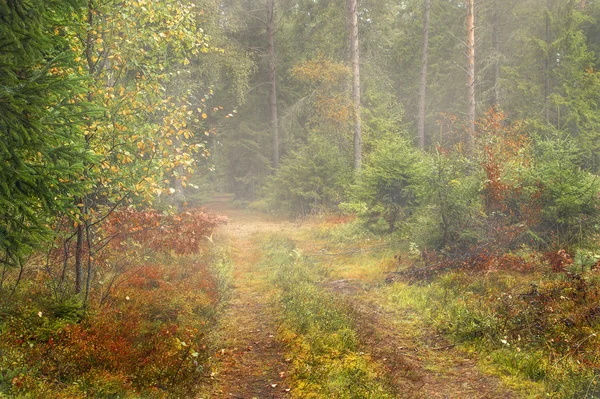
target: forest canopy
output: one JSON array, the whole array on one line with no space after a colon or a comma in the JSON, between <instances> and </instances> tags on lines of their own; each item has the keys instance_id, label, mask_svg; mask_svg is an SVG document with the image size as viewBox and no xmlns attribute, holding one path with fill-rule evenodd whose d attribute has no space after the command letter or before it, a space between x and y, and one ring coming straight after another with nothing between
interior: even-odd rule
<instances>
[{"instance_id":1,"label":"forest canopy","mask_svg":"<svg viewBox=\"0 0 600 399\"><path fill-rule=\"evenodd\" d=\"M67 364L81 362L92 386L102 380L97 364L111 364L120 370L115 380L146 393L143 380L175 397L195 391L191 381L209 356L203 339L216 324L218 303L225 298L225 278L208 265L228 263L214 244L212 232L226 220L199 208L213 193L231 193L238 206L288 219L328 215L349 219L358 236L389 241L413 255L410 279L429 281L456 269L478 271L492 266L522 272L535 263L564 276L578 306L590 313L598 282L584 273L600 268L600 0L591 0L0 0L0 300L0 338L11 337L0 349L0 369L12 362L20 364L0 374L0 397L27 389L39 394L54 389L54 381L78 381ZM106 325L113 337L124 334L131 356L86 362L68 350L76 340L100 342ZM41 378L27 381L27 370L42 354L29 352L26 343L63 345L53 361L35 370ZM128 328L109 309L131 303L122 286L152 298L134 303ZM160 334L178 337L171 348L160 347ZM135 367L147 357L166 369ZM573 359L597 371L597 359ZM147 340L123 333L129 329L143 331ZM517 326L505 321L506 336L516 334ZM177 306L162 309L170 294ZM535 351L545 350L534 333ZM198 313L210 322L194 325ZM169 264L184 265L178 275ZM559 355L580 353L571 347ZM135 318L147 311L151 319ZM194 297L192 282L201 288ZM549 287L544 299L554 298ZM297 288L282 282L291 293Z\"/></svg>"}]
</instances>

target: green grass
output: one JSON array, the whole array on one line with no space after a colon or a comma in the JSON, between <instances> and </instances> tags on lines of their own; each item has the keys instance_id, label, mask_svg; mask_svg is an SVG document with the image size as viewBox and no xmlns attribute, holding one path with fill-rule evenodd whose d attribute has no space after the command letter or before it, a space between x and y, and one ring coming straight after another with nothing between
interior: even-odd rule
<instances>
[{"instance_id":1,"label":"green grass","mask_svg":"<svg viewBox=\"0 0 600 399\"><path fill-rule=\"evenodd\" d=\"M522 295L529 290L530 284L535 283L542 289L554 290L561 285L538 274L521 275L505 272L500 272L488 275L453 272L438 277L429 283L421 285L410 285L401 281L381 289L376 300L389 309L410 309L416 312L430 325L464 348L482 355L482 368L499 376L511 387L526 392L526 397L579 398L600 398L597 386L599 378L597 369L590 365L600 354L596 354L599 342L595 334L598 329L582 325L567 327L563 321L575 311L570 300L564 296L560 303L547 298L548 304L529 301Z\"/></svg>"},{"instance_id":2,"label":"green grass","mask_svg":"<svg viewBox=\"0 0 600 399\"><path fill-rule=\"evenodd\" d=\"M265 246L266 259L264 261L266 267L272 267L276 271L272 279L279 289L277 301L281 315L280 338L288 345L291 364L292 392L293 397L302 398L337 398L342 399L363 398L383 399L393 397L383 381L382 373L370 358L360 350L360 345L352 318L344 305L331 294L324 291L319 284L328 273L322 266L303 257L291 241L283 239L270 239Z\"/></svg>"}]
</instances>

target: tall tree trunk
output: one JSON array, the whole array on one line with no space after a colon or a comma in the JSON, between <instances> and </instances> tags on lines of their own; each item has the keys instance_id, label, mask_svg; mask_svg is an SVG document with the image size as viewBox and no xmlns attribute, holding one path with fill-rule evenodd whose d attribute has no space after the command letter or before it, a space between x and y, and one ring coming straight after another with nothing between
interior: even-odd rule
<instances>
[{"instance_id":1,"label":"tall tree trunk","mask_svg":"<svg viewBox=\"0 0 600 399\"><path fill-rule=\"evenodd\" d=\"M273 168L277 169L279 166L280 151L279 153L279 134L278 121L277 98L276 73L276 57L274 39L274 0L266 0L267 18L268 59L268 78L270 85L269 99L271 120L270 120L272 132L272 143L273 147L272 162Z\"/></svg>"},{"instance_id":2,"label":"tall tree trunk","mask_svg":"<svg viewBox=\"0 0 600 399\"><path fill-rule=\"evenodd\" d=\"M473 137L475 130L475 109L476 105L475 100L475 29L474 25L475 21L474 10L474 0L466 0L467 10L466 27L467 25L467 77L468 99L468 126L467 147L468 151L472 151L474 146L473 142L474 138Z\"/></svg>"},{"instance_id":3,"label":"tall tree trunk","mask_svg":"<svg viewBox=\"0 0 600 399\"><path fill-rule=\"evenodd\" d=\"M82 263L83 265L83 253L84 243L86 242L85 215L87 211L85 197L80 197L75 200L79 211L79 219L77 224L74 267L75 271L75 292L79 294L82 290L83 276ZM94 10L92 0L88 0L87 9L87 18L88 30L86 38L86 43L85 54L88 67L88 73L92 76L95 72L96 64L93 58L94 35L92 31L94 20ZM86 96L90 103L93 99L93 95L91 89ZM85 135L86 147L89 147L89 138L87 134ZM83 173L85 177L86 172Z\"/></svg>"},{"instance_id":4,"label":"tall tree trunk","mask_svg":"<svg viewBox=\"0 0 600 399\"><path fill-rule=\"evenodd\" d=\"M352 80L353 113L354 131L354 168L356 171L360 170L362 162L362 139L361 116L361 103L360 68L358 24L357 0L347 0L349 25L351 58L353 79Z\"/></svg>"},{"instance_id":5,"label":"tall tree trunk","mask_svg":"<svg viewBox=\"0 0 600 399\"><path fill-rule=\"evenodd\" d=\"M544 69L544 104L546 121L549 123L550 121L550 108L548 103L550 92L550 48L551 44L550 31L550 24L551 0L547 0L546 4L545 27L545 33L546 51Z\"/></svg>"},{"instance_id":6,"label":"tall tree trunk","mask_svg":"<svg viewBox=\"0 0 600 399\"><path fill-rule=\"evenodd\" d=\"M492 38L494 53L493 76L492 101L492 106L497 106L499 103L499 90L500 68L500 25L498 5L498 0L493 0L493 13L492 17L493 19L492 34Z\"/></svg>"},{"instance_id":7,"label":"tall tree trunk","mask_svg":"<svg viewBox=\"0 0 600 399\"><path fill-rule=\"evenodd\" d=\"M582 11L585 9L586 4L586 0L580 0L579 3L579 10Z\"/></svg>"},{"instance_id":8,"label":"tall tree trunk","mask_svg":"<svg viewBox=\"0 0 600 399\"><path fill-rule=\"evenodd\" d=\"M424 0L424 16L423 39L422 57L420 78L419 99L419 112L418 129L419 147L422 151L425 146L425 112L426 94L427 78L428 64L429 42L429 28L430 16L431 0Z\"/></svg>"}]
</instances>

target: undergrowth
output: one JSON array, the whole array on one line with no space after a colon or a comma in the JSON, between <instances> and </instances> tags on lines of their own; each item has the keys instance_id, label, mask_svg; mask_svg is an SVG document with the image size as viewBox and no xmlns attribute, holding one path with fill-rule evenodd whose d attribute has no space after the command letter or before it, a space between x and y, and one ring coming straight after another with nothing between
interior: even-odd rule
<instances>
[{"instance_id":1,"label":"undergrowth","mask_svg":"<svg viewBox=\"0 0 600 399\"><path fill-rule=\"evenodd\" d=\"M281 309L280 338L288 345L291 362L292 394L293 398L364 398L383 399L392 397L381 378L382 371L372 362L369 356L361 352L354 324L347 310L333 295L324 291L318 284L327 274L326 269L305 259L290 240L273 238L265 244L266 264L276 267L275 282L279 290L278 303Z\"/></svg>"},{"instance_id":2,"label":"undergrowth","mask_svg":"<svg viewBox=\"0 0 600 399\"><path fill-rule=\"evenodd\" d=\"M600 367L599 337L600 317L598 276L595 270L582 275L550 274L541 272L521 273L498 271L491 273L470 273L455 271L438 276L428 283L411 285L402 281L381 289L389 306L415 309L443 334L452 338L455 342L484 355L489 367L515 387L536 386L537 392L531 392L531 397L575 398L586 398L591 399L600 397L599 373Z\"/></svg>"},{"instance_id":3,"label":"undergrowth","mask_svg":"<svg viewBox=\"0 0 600 399\"><path fill-rule=\"evenodd\" d=\"M60 302L50 300L42 281L32 281L17 292L10 302L4 301L0 309L0 397L23 398L177 398L194 396L210 378L209 358L214 349L210 347L208 336L215 325L220 304L227 297L229 281L229 255L225 249L215 246L185 256L172 253L149 252L139 265L124 272L102 296L99 292L92 292L92 304L85 310L77 297L70 297Z\"/></svg>"}]
</instances>

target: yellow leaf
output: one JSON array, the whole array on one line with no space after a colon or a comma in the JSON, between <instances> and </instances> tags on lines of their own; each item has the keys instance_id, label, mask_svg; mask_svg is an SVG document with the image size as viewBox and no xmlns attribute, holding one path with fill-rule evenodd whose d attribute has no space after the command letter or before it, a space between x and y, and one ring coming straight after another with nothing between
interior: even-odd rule
<instances>
[{"instance_id":1,"label":"yellow leaf","mask_svg":"<svg viewBox=\"0 0 600 399\"><path fill-rule=\"evenodd\" d=\"M202 119L206 119L208 117L206 113L202 113Z\"/></svg>"}]
</instances>

